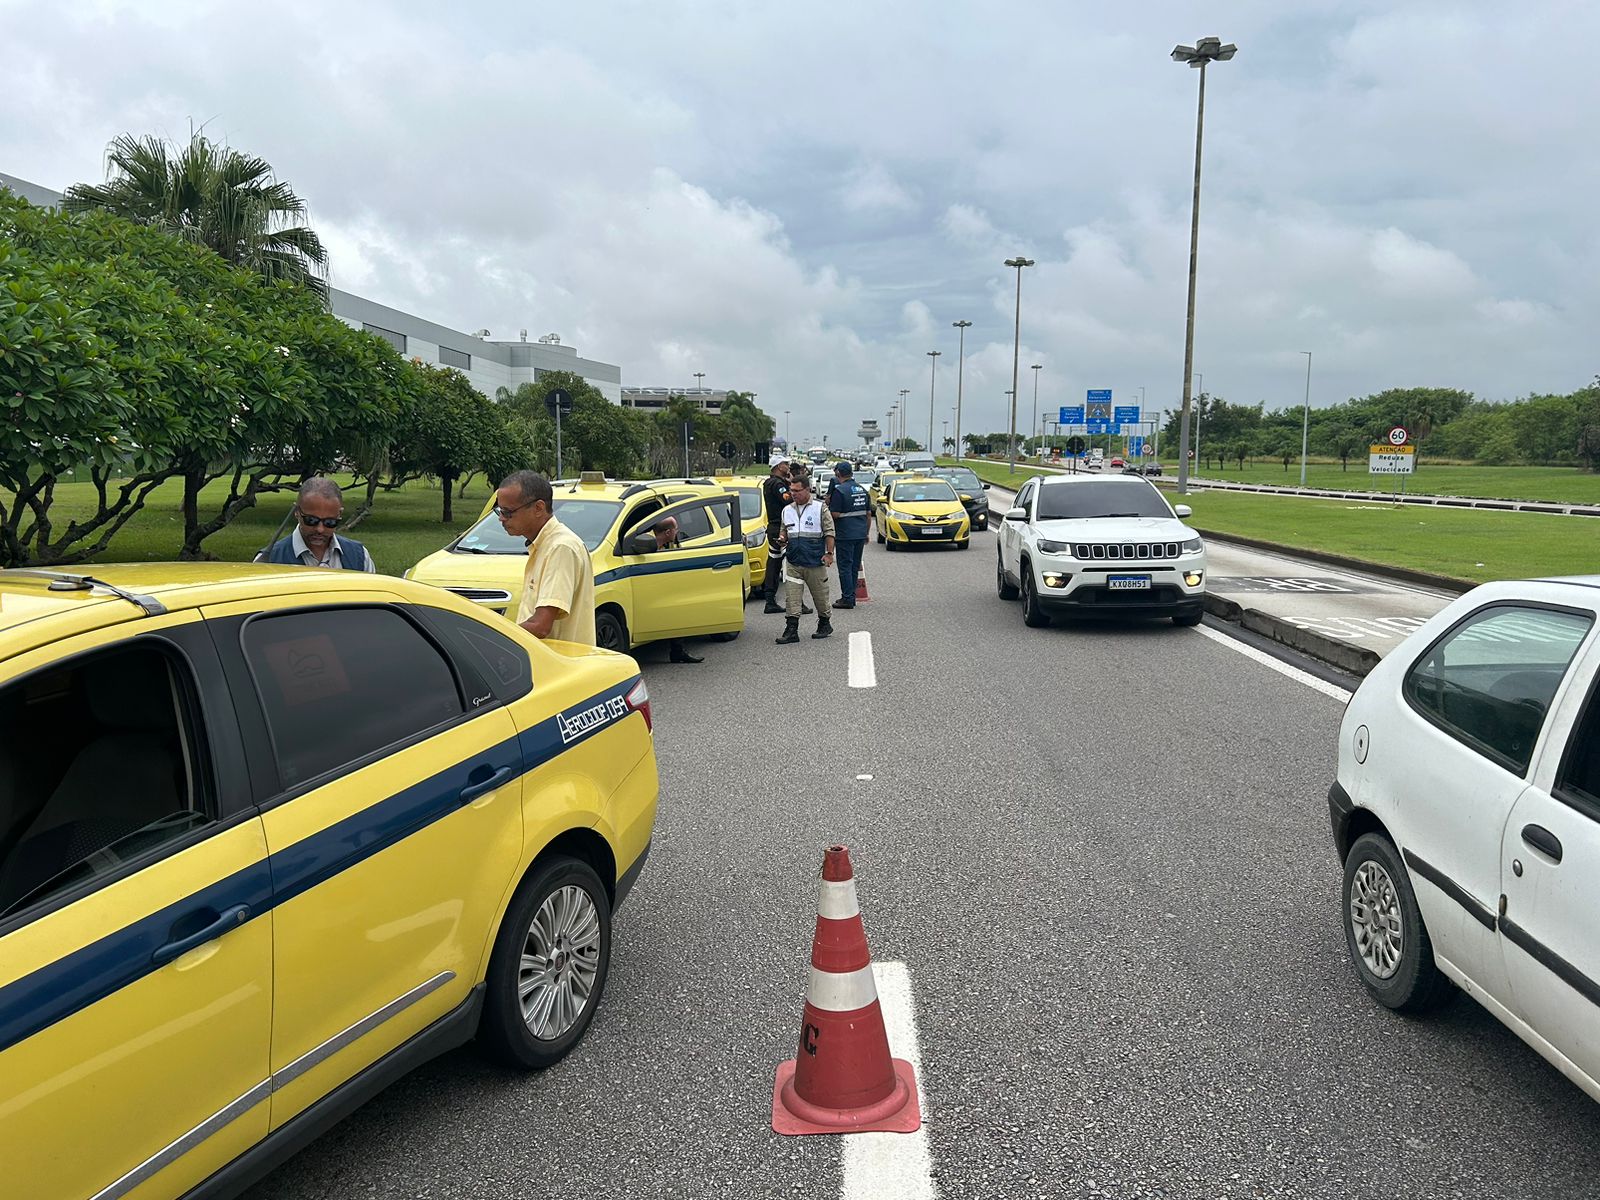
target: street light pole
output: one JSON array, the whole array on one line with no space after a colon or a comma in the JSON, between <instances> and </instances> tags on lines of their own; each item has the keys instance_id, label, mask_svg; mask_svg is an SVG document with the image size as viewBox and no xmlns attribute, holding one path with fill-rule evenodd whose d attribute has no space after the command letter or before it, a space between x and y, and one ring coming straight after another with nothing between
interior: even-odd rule
<instances>
[{"instance_id":1,"label":"street light pole","mask_svg":"<svg viewBox=\"0 0 1600 1200\"><path fill-rule=\"evenodd\" d=\"M1011 399L1008 453L1009 461L1009 472L1014 475L1016 464L1016 396L1018 377L1020 338L1020 289L1023 268L1035 265L1035 261L1019 255L1014 258L1005 260L1004 266L1015 268L1017 273L1014 327L1014 346L1012 390L1008 393Z\"/></svg>"},{"instance_id":2,"label":"street light pole","mask_svg":"<svg viewBox=\"0 0 1600 1200\"><path fill-rule=\"evenodd\" d=\"M792 438L792 428L790 418L790 410L784 410L785 420L785 452L791 459L793 455Z\"/></svg>"},{"instance_id":3,"label":"street light pole","mask_svg":"<svg viewBox=\"0 0 1600 1200\"><path fill-rule=\"evenodd\" d=\"M1193 446L1195 464L1198 469L1202 461L1199 454L1201 443L1201 423L1200 419L1203 413L1197 413L1196 417ZM1203 384L1203 373L1199 373L1197 377L1199 381L1199 398L1202 405L1206 402L1206 395ZM1187 447L1187 443L1182 437L1182 423L1180 419L1180 439Z\"/></svg>"},{"instance_id":4,"label":"street light pole","mask_svg":"<svg viewBox=\"0 0 1600 1200\"><path fill-rule=\"evenodd\" d=\"M1207 64L1212 61L1228 61L1236 54L1237 48L1234 44L1222 44L1217 36L1198 39L1194 47L1179 45L1170 53L1173 60L1200 69L1192 205L1182 406L1180 420L1180 442L1187 448L1190 421L1199 208L1203 136L1203 116ZM1187 493L1188 463L1185 455L1180 457L1177 490L1179 494Z\"/></svg>"},{"instance_id":5,"label":"street light pole","mask_svg":"<svg viewBox=\"0 0 1600 1200\"><path fill-rule=\"evenodd\" d=\"M941 422L944 432L941 447L942 448L943 443L948 442L949 438L949 427L950 421L947 419Z\"/></svg>"},{"instance_id":6,"label":"street light pole","mask_svg":"<svg viewBox=\"0 0 1600 1200\"><path fill-rule=\"evenodd\" d=\"M934 450L933 436L935 415L935 390L937 357L941 356L941 351L935 349L926 352L930 359L930 399L928 437L928 451L933 454Z\"/></svg>"},{"instance_id":7,"label":"street light pole","mask_svg":"<svg viewBox=\"0 0 1600 1200\"><path fill-rule=\"evenodd\" d=\"M1307 359L1305 402L1303 421L1302 454L1300 477L1300 487L1305 488L1307 481L1307 464L1309 417L1309 394L1311 374L1312 352L1301 352Z\"/></svg>"},{"instance_id":8,"label":"street light pole","mask_svg":"<svg viewBox=\"0 0 1600 1200\"><path fill-rule=\"evenodd\" d=\"M956 432L954 452L956 460L960 461L962 453L961 415L964 367L964 337L965 329L971 326L972 322L965 320L959 320L951 324L959 330L958 355L958 398L955 413L955 422Z\"/></svg>"},{"instance_id":9,"label":"street light pole","mask_svg":"<svg viewBox=\"0 0 1600 1200\"><path fill-rule=\"evenodd\" d=\"M1042 436L1039 423L1038 400L1038 389L1039 373L1042 369L1042 364L1031 364L1030 369L1033 373L1034 383L1033 408L1033 415L1030 427L1030 439L1037 434Z\"/></svg>"},{"instance_id":10,"label":"street light pole","mask_svg":"<svg viewBox=\"0 0 1600 1200\"><path fill-rule=\"evenodd\" d=\"M893 440L891 450L901 449L900 443L904 441L908 414L908 397L911 389L901 389L899 393L900 397L899 414L899 429Z\"/></svg>"},{"instance_id":11,"label":"street light pole","mask_svg":"<svg viewBox=\"0 0 1600 1200\"><path fill-rule=\"evenodd\" d=\"M705 376L705 372L694 372L694 376L697 380L697 392L703 392L703 379Z\"/></svg>"}]
</instances>

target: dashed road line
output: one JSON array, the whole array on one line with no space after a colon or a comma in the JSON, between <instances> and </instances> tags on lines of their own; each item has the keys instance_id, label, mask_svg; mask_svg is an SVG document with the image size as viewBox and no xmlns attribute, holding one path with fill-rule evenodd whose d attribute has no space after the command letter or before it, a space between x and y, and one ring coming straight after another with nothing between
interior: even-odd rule
<instances>
[{"instance_id":1,"label":"dashed road line","mask_svg":"<svg viewBox=\"0 0 1600 1200\"><path fill-rule=\"evenodd\" d=\"M1247 657L1287 677L1341 702L1346 702L1351 698L1352 692L1284 662L1263 651L1227 635L1201 625L1195 627L1194 632Z\"/></svg>"},{"instance_id":2,"label":"dashed road line","mask_svg":"<svg viewBox=\"0 0 1600 1200\"><path fill-rule=\"evenodd\" d=\"M849 634L848 645L849 652L848 673L848 686L852 688L874 688L877 684L874 655L869 631L857 631Z\"/></svg>"},{"instance_id":3,"label":"dashed road line","mask_svg":"<svg viewBox=\"0 0 1600 1200\"><path fill-rule=\"evenodd\" d=\"M892 1056L910 1061L916 1077L923 1123L914 1133L864 1133L843 1135L841 1200L934 1200L939 1195L932 1177L932 1161L928 1143L929 1102L920 1070L920 1051L909 967L902 961L874 962L873 971Z\"/></svg>"}]
</instances>

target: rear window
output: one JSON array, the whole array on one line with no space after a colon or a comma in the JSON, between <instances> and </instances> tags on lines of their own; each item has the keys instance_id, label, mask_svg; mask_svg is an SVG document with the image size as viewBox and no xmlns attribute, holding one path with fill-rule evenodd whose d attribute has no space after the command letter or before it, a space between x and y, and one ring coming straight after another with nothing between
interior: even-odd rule
<instances>
[{"instance_id":1,"label":"rear window","mask_svg":"<svg viewBox=\"0 0 1600 1200\"><path fill-rule=\"evenodd\" d=\"M896 483L891 490L891 501L899 503L957 501L956 493L948 483L941 481L911 481Z\"/></svg>"}]
</instances>

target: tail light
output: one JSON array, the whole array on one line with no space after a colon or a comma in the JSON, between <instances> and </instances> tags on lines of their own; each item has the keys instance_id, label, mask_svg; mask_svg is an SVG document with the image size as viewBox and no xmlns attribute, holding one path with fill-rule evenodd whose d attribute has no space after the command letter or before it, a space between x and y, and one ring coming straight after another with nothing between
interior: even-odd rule
<instances>
[{"instance_id":1,"label":"tail light","mask_svg":"<svg viewBox=\"0 0 1600 1200\"><path fill-rule=\"evenodd\" d=\"M646 682L642 679L625 695L625 701L630 711L635 711L641 713L644 719L648 730L653 732L653 720L648 691Z\"/></svg>"}]
</instances>

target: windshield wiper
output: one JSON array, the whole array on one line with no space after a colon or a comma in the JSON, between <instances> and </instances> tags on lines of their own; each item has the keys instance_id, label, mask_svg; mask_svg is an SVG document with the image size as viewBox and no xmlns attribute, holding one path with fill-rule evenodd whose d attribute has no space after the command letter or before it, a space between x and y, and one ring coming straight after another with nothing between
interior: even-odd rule
<instances>
[{"instance_id":1,"label":"windshield wiper","mask_svg":"<svg viewBox=\"0 0 1600 1200\"><path fill-rule=\"evenodd\" d=\"M452 548L455 552L463 553L482 554L492 553L487 549L482 547L458 545Z\"/></svg>"}]
</instances>

